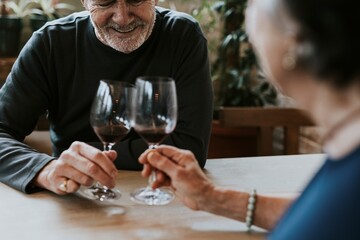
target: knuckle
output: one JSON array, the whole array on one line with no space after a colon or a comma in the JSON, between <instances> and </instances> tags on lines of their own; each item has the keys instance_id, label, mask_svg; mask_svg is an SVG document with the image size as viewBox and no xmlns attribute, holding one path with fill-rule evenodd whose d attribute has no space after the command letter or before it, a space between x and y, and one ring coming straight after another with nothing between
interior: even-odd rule
<instances>
[{"instance_id":1,"label":"knuckle","mask_svg":"<svg viewBox=\"0 0 360 240\"><path fill-rule=\"evenodd\" d=\"M100 159L104 157L102 156L104 156L102 152L98 151L94 153L94 158L96 159Z\"/></svg>"},{"instance_id":2,"label":"knuckle","mask_svg":"<svg viewBox=\"0 0 360 240\"><path fill-rule=\"evenodd\" d=\"M69 158L65 158L67 157L63 158L59 160L57 160L57 162L55 166L56 171L57 170L66 167L64 166L68 164L64 161Z\"/></svg>"},{"instance_id":3,"label":"knuckle","mask_svg":"<svg viewBox=\"0 0 360 240\"><path fill-rule=\"evenodd\" d=\"M79 149L81 145L81 142L77 141L75 141L71 144L70 149Z\"/></svg>"},{"instance_id":4,"label":"knuckle","mask_svg":"<svg viewBox=\"0 0 360 240\"><path fill-rule=\"evenodd\" d=\"M156 167L161 168L159 169L163 169L167 164L166 160L164 158L160 158L162 159L159 159L159 161L156 161Z\"/></svg>"},{"instance_id":5,"label":"knuckle","mask_svg":"<svg viewBox=\"0 0 360 240\"><path fill-rule=\"evenodd\" d=\"M89 186L93 184L93 180L91 178L87 176L82 176L84 177L81 177L80 181L81 185Z\"/></svg>"},{"instance_id":6,"label":"knuckle","mask_svg":"<svg viewBox=\"0 0 360 240\"><path fill-rule=\"evenodd\" d=\"M93 162L88 162L86 165L85 169L86 171L87 172L91 174L95 174L99 172L99 170L96 164L92 163Z\"/></svg>"},{"instance_id":7,"label":"knuckle","mask_svg":"<svg viewBox=\"0 0 360 240\"><path fill-rule=\"evenodd\" d=\"M51 171L47 174L46 179L49 183L55 182L56 177L57 179L57 173L55 171Z\"/></svg>"},{"instance_id":8,"label":"knuckle","mask_svg":"<svg viewBox=\"0 0 360 240\"><path fill-rule=\"evenodd\" d=\"M72 154L71 154L69 150L64 150L66 151L62 152L59 159L61 160L70 158Z\"/></svg>"},{"instance_id":9,"label":"knuckle","mask_svg":"<svg viewBox=\"0 0 360 240\"><path fill-rule=\"evenodd\" d=\"M50 181L51 182L56 180L59 175L61 175L61 174L64 170L66 164L60 161L58 161L48 172L47 177L48 181Z\"/></svg>"},{"instance_id":10,"label":"knuckle","mask_svg":"<svg viewBox=\"0 0 360 240\"><path fill-rule=\"evenodd\" d=\"M191 151L187 150L184 150L184 155L188 156L189 157L194 157L194 155Z\"/></svg>"},{"instance_id":11,"label":"knuckle","mask_svg":"<svg viewBox=\"0 0 360 240\"><path fill-rule=\"evenodd\" d=\"M177 169L176 169L173 174L174 178L177 179L181 177L181 171Z\"/></svg>"},{"instance_id":12,"label":"knuckle","mask_svg":"<svg viewBox=\"0 0 360 240\"><path fill-rule=\"evenodd\" d=\"M76 192L79 188L80 186L78 183L72 180L69 180L68 185L68 193Z\"/></svg>"}]
</instances>

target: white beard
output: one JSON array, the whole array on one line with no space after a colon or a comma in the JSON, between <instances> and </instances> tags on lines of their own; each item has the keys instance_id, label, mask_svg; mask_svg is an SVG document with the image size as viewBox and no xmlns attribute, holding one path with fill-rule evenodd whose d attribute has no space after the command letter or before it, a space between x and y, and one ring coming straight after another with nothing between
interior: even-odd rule
<instances>
[{"instance_id":1,"label":"white beard","mask_svg":"<svg viewBox=\"0 0 360 240\"><path fill-rule=\"evenodd\" d=\"M132 23L127 26L119 26L113 23L101 28L97 27L93 22L95 28L95 32L98 39L104 44L120 52L125 53L130 53L139 48L150 36L154 27L156 19L155 10L152 17L152 21L149 25L140 20L136 20ZM113 36L113 35L109 33L109 29L113 29L110 31L114 31L125 32L130 31L135 28L139 28L134 31L138 31L141 27L139 34L134 34L126 38L117 38Z\"/></svg>"}]
</instances>

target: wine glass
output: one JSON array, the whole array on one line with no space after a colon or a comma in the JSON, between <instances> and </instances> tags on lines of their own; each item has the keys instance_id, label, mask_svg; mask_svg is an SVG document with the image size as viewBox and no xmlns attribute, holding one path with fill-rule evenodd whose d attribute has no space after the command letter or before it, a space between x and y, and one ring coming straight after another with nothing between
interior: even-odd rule
<instances>
[{"instance_id":1,"label":"wine glass","mask_svg":"<svg viewBox=\"0 0 360 240\"><path fill-rule=\"evenodd\" d=\"M134 116L134 129L143 139L148 145L148 149L154 149L162 142L165 137L173 131L176 125L177 117L177 101L175 83L173 79L166 77L139 77L136 81L136 92ZM162 188L152 189L151 185L156 179L156 172L153 170L149 179L147 187L138 189L131 193L131 199L136 202L148 205L164 205L169 203L174 197L174 195L170 189Z\"/></svg>"},{"instance_id":2,"label":"wine glass","mask_svg":"<svg viewBox=\"0 0 360 240\"><path fill-rule=\"evenodd\" d=\"M112 149L112 146L125 137L131 129L133 122L132 118L133 116L132 109L135 91L135 86L129 83L119 81L105 80L100 80L99 86L91 108L90 117L90 123L103 145L104 151L108 151ZM104 201L109 201L118 199L121 195L120 189L110 189L97 182L89 188L80 188L80 194L90 199Z\"/></svg>"}]
</instances>

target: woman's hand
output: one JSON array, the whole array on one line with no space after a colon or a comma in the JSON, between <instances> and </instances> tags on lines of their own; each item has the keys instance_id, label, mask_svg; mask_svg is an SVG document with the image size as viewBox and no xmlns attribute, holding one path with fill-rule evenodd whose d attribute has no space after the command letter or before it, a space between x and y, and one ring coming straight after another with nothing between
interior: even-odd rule
<instances>
[{"instance_id":1,"label":"woman's hand","mask_svg":"<svg viewBox=\"0 0 360 240\"><path fill-rule=\"evenodd\" d=\"M142 174L144 177L148 177L151 173L151 169L154 168L157 170L157 181L151 186L155 188L157 187L170 185L173 189L175 193L183 202L186 206L194 210L198 210L202 209L202 205L206 203L214 188L213 184L209 180L199 166L193 154L189 151L180 149L170 146L161 145L156 149L146 151L139 157L139 162L145 165Z\"/></svg>"},{"instance_id":2,"label":"woman's hand","mask_svg":"<svg viewBox=\"0 0 360 240\"><path fill-rule=\"evenodd\" d=\"M69 149L63 152L58 159L50 162L41 170L35 179L35 185L51 191L61 195L76 192L81 185L90 186L96 181L98 181L102 184L110 188L115 187L115 180L118 172L113 162L117 158L117 153L114 151L103 152L83 142L74 142ZM66 183L65 189L60 186L64 183Z\"/></svg>"}]
</instances>

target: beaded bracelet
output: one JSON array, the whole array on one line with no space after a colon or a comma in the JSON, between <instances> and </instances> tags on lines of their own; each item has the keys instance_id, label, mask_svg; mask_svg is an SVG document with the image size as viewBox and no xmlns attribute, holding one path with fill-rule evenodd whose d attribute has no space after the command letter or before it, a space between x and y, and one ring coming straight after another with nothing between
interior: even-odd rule
<instances>
[{"instance_id":1,"label":"beaded bracelet","mask_svg":"<svg viewBox=\"0 0 360 240\"><path fill-rule=\"evenodd\" d=\"M253 221L253 217L255 208L256 198L256 191L254 188L250 194L248 201L247 210L245 221L248 231L250 231L250 229L252 225Z\"/></svg>"}]
</instances>

